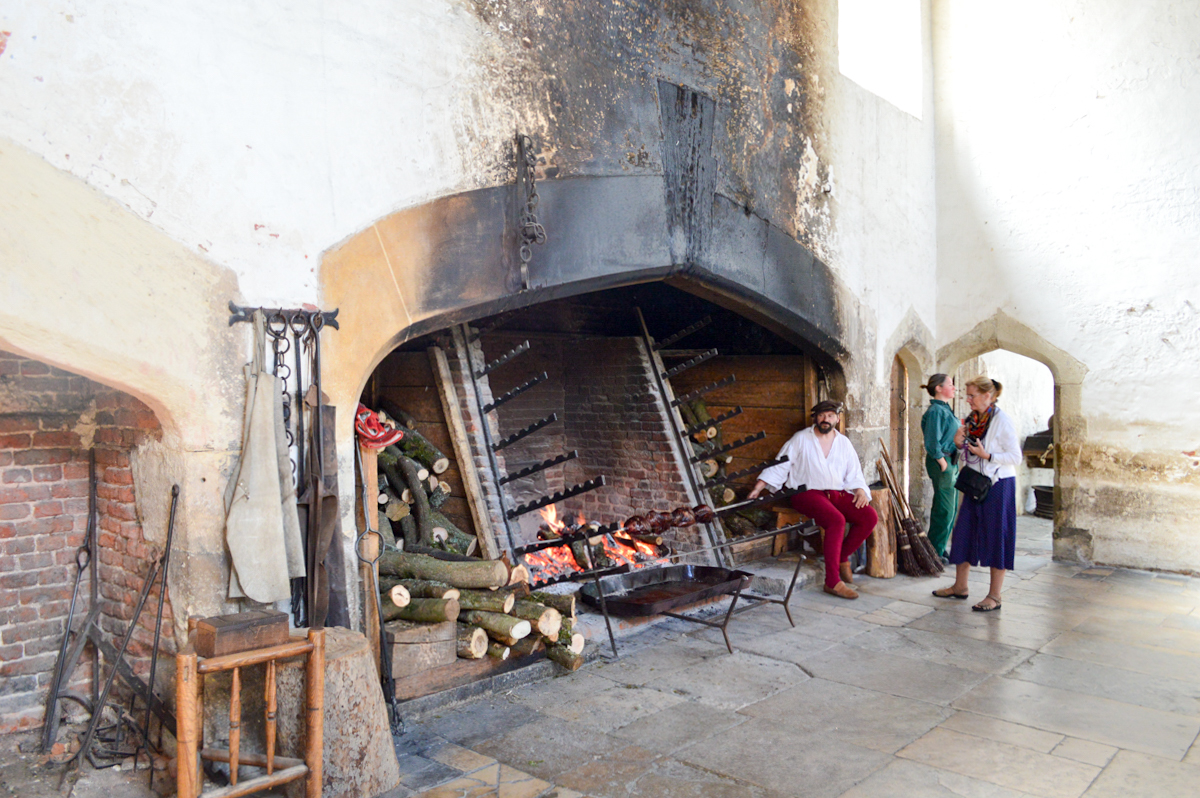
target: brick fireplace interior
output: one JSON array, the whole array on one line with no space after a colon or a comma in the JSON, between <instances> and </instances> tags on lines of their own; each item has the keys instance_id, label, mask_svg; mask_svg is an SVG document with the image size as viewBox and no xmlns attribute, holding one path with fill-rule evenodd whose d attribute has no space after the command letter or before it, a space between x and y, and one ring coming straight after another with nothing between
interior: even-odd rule
<instances>
[{"instance_id":1,"label":"brick fireplace interior","mask_svg":"<svg viewBox=\"0 0 1200 798\"><path fill-rule=\"evenodd\" d=\"M765 437L722 456L722 474L732 474L772 458L795 430L807 425L807 408L829 393L830 366L802 341L789 341L738 314L661 282L548 302L471 324L485 331L479 338L481 362L491 362L528 340L530 350L485 376L487 396L499 396L545 371L548 379L489 414L494 437L506 437L555 412L559 420L500 452L500 469L512 472L569 451L578 451L579 457L504 486L508 508L604 474L607 485L560 502L558 513L608 524L651 509L665 511L690 503L683 469L693 467L678 455L666 408L658 393L652 368L669 369L715 347L722 354L670 378L669 384L677 397L734 374L737 382L703 395L712 417L742 407L742 413L721 425L723 442L731 442L762 431ZM453 494L442 511L467 533L474 530L427 349L436 344L455 356L449 334L435 333L405 343L384 360L369 381L362 401L373 408L384 398L407 410L419 423L421 432L453 460L446 476ZM707 316L713 323L657 353L647 353L635 308L640 307L653 340L662 340ZM701 528L670 529L668 543L678 552L706 547ZM513 526L514 545L534 542L542 517L536 512L522 516ZM727 485L742 497L756 477L751 473ZM469 387L460 385L458 399L466 412L473 401ZM510 548L501 528L496 530L501 551ZM705 503L720 503L720 498L704 494Z\"/></svg>"},{"instance_id":2,"label":"brick fireplace interior","mask_svg":"<svg viewBox=\"0 0 1200 798\"><path fill-rule=\"evenodd\" d=\"M64 631L76 570L76 550L84 543L89 513L89 450L95 449L99 563L99 624L107 640L117 640L124 635L145 576L159 551L144 536L134 492L132 457L140 442L162 437L161 425L153 411L135 397L91 380L12 353L0 352L0 733L41 725L44 701ZM126 658L142 678L148 673L158 589L156 585L130 644ZM69 686L75 692L88 695L91 676L90 642ZM86 571L75 610L76 628L91 607ZM169 599L164 608L161 645L168 651L174 650ZM103 661L100 669L106 675L113 663Z\"/></svg>"}]
</instances>

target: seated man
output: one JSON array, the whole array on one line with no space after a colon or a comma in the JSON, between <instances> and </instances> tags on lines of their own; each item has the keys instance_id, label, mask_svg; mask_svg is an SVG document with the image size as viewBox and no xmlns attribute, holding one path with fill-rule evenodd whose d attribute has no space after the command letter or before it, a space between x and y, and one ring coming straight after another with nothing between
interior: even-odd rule
<instances>
[{"instance_id":1,"label":"seated man","mask_svg":"<svg viewBox=\"0 0 1200 798\"><path fill-rule=\"evenodd\" d=\"M857 454L848 439L836 431L841 405L826 399L812 408L813 425L798 432L785 444L777 457L787 456L789 461L764 469L748 498L757 498L768 486L773 492L785 484L789 487L807 486L807 490L791 497L791 504L796 510L812 519L824 530L825 592L847 599L856 599L858 594L850 585L852 576L848 558L872 532L877 522L877 512L869 506L870 495ZM847 521L851 524L850 531L843 536Z\"/></svg>"}]
</instances>

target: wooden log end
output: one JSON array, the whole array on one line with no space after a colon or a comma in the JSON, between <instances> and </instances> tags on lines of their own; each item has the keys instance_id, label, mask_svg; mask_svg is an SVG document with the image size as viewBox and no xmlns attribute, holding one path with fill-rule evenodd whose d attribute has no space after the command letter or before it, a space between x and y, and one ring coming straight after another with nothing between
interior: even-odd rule
<instances>
[{"instance_id":1,"label":"wooden log end","mask_svg":"<svg viewBox=\"0 0 1200 798\"><path fill-rule=\"evenodd\" d=\"M433 463L432 468L433 473L439 475L445 472L449 468L450 462L448 458L443 457L438 459Z\"/></svg>"}]
</instances>

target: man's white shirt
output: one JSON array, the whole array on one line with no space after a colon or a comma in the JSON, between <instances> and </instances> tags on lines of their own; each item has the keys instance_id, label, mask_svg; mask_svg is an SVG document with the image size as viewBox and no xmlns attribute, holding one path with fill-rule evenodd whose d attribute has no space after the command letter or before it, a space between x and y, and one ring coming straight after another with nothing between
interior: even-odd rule
<instances>
[{"instance_id":1,"label":"man's white shirt","mask_svg":"<svg viewBox=\"0 0 1200 798\"><path fill-rule=\"evenodd\" d=\"M834 440L827 458L823 452L814 427L808 427L796 433L782 448L776 458L787 456L788 462L769 467L759 475L759 479L776 491L786 484L790 489L805 485L810 490L844 490L850 492L859 489L869 492L858 456L848 438L833 429Z\"/></svg>"}]
</instances>

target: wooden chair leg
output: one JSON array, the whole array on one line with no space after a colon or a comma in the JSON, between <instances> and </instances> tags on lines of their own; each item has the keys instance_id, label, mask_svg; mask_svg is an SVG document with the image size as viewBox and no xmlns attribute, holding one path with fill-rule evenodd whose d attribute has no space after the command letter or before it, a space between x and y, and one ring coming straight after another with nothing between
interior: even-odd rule
<instances>
[{"instance_id":1,"label":"wooden chair leg","mask_svg":"<svg viewBox=\"0 0 1200 798\"><path fill-rule=\"evenodd\" d=\"M199 751L198 729L200 725L197 682L204 677L197 673L197 656L193 653L180 653L176 655L177 749L177 798L195 798L199 793L199 779L198 775Z\"/></svg>"},{"instance_id":2,"label":"wooden chair leg","mask_svg":"<svg viewBox=\"0 0 1200 798\"><path fill-rule=\"evenodd\" d=\"M272 775L274 768L276 733L276 664L275 660L271 660L266 663L266 693L265 697L266 711L266 775Z\"/></svg>"},{"instance_id":3,"label":"wooden chair leg","mask_svg":"<svg viewBox=\"0 0 1200 798\"><path fill-rule=\"evenodd\" d=\"M308 715L306 721L306 750L305 759L309 769L306 781L306 798L321 798L322 788L324 677L325 661L325 629L310 629L308 635L309 640L314 646L308 657L306 665L306 699Z\"/></svg>"},{"instance_id":4,"label":"wooden chair leg","mask_svg":"<svg viewBox=\"0 0 1200 798\"><path fill-rule=\"evenodd\" d=\"M240 668L234 667L232 671L232 676L229 719L229 756L230 784L235 786L238 782L238 770L240 754L240 720L241 712L240 689Z\"/></svg>"}]
</instances>

